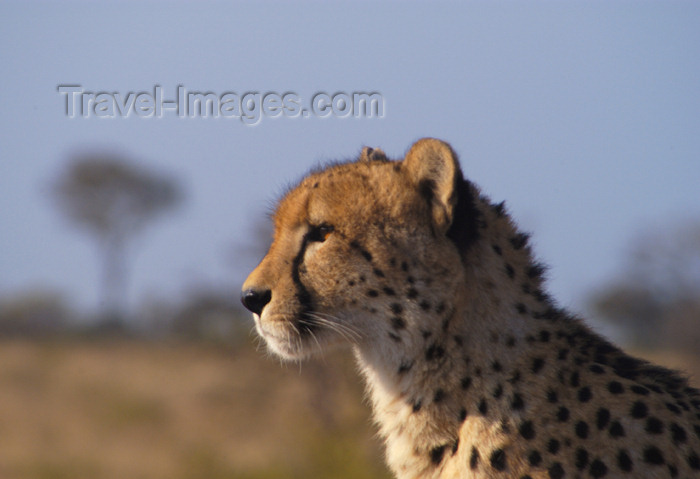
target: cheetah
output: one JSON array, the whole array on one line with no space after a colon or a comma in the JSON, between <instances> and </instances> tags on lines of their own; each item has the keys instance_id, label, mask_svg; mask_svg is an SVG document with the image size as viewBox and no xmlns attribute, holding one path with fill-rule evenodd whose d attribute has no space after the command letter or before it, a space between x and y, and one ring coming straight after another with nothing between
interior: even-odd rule
<instances>
[{"instance_id":1,"label":"cheetah","mask_svg":"<svg viewBox=\"0 0 700 479\"><path fill-rule=\"evenodd\" d=\"M243 285L242 302L253 313L256 329L272 353L294 362L337 345L350 344L365 381L375 420L386 447L386 460L396 478L521 478L700 478L700 393L677 373L629 356L561 308L544 290L545 267L534 259L527 234L518 230L502 203L494 203L462 174L457 156L447 143L431 138L416 141L402 160L389 160L381 150L365 147L356 161L335 164L311 173L281 199L274 215L274 234L271 248Z\"/></svg>"}]
</instances>

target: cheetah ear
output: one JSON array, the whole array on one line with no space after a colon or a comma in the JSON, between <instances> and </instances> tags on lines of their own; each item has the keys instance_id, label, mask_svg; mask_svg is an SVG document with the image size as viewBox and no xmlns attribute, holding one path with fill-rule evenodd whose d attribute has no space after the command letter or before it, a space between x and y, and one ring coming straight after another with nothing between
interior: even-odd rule
<instances>
[{"instance_id":1,"label":"cheetah ear","mask_svg":"<svg viewBox=\"0 0 700 479\"><path fill-rule=\"evenodd\" d=\"M423 197L430 202L433 222L437 233L446 234L452 222L454 209L458 199L456 190L457 182L462 178L457 157L448 143L432 138L425 138L414 143L404 159L402 168Z\"/></svg>"},{"instance_id":2,"label":"cheetah ear","mask_svg":"<svg viewBox=\"0 0 700 479\"><path fill-rule=\"evenodd\" d=\"M384 152L380 149L376 149L369 147L364 147L360 156L360 161L366 162L375 161L387 161L387 158Z\"/></svg>"}]
</instances>

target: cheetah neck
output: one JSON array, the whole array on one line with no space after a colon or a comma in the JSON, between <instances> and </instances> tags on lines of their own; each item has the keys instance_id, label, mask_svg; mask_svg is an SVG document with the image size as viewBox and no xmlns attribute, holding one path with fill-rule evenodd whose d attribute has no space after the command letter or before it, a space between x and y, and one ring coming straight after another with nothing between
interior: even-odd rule
<instances>
[{"instance_id":1,"label":"cheetah neck","mask_svg":"<svg viewBox=\"0 0 700 479\"><path fill-rule=\"evenodd\" d=\"M375 419L387 444L387 460L398 477L437 477L444 458L456 453L464 428L487 442L491 436L500 434L509 411L492 399L510 394L509 402L517 408L523 400L514 394L508 384L521 381L518 364L531 355L528 349L538 330L529 315L545 313L550 302L541 290L542 268L533 262L526 235L519 234L500 206L491 206L485 198L478 205L482 215L480 236L463 260L465 282L451 297L431 297L433 307L429 310L405 307L407 327L401 331L401 342L387 339L387 334L377 335L377 340L357 347L355 353L369 390Z\"/></svg>"}]
</instances>

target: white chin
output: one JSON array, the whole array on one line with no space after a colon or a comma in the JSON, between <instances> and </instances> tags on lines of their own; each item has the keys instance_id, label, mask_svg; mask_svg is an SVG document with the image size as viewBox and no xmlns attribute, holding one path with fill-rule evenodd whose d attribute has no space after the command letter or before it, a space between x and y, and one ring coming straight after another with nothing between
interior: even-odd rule
<instances>
[{"instance_id":1,"label":"white chin","mask_svg":"<svg viewBox=\"0 0 700 479\"><path fill-rule=\"evenodd\" d=\"M299 338L292 335L285 334L281 337L263 329L258 321L256 321L256 329L259 335L266 343L268 351L284 360L295 361L306 359L311 353Z\"/></svg>"},{"instance_id":2,"label":"white chin","mask_svg":"<svg viewBox=\"0 0 700 479\"><path fill-rule=\"evenodd\" d=\"M312 353L302 346L293 346L285 341L279 341L273 338L263 336L267 345L268 350L272 353L284 360L291 361L297 361L307 359Z\"/></svg>"}]
</instances>

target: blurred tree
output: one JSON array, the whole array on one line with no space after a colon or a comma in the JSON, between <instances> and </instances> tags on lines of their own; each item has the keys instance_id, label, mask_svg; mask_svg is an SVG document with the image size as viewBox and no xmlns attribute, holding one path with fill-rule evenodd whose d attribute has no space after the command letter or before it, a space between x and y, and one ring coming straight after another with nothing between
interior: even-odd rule
<instances>
[{"instance_id":1,"label":"blurred tree","mask_svg":"<svg viewBox=\"0 0 700 479\"><path fill-rule=\"evenodd\" d=\"M123 325L126 294L126 244L157 216L173 208L182 200L182 190L177 182L158 173L147 171L138 166L131 164L124 158L108 152L84 153L73 159L68 166L54 181L52 193L58 207L70 221L83 228L97 239L102 259L102 291L101 308L104 321Z\"/></svg>"},{"instance_id":2,"label":"blurred tree","mask_svg":"<svg viewBox=\"0 0 700 479\"><path fill-rule=\"evenodd\" d=\"M642 347L667 347L680 348L697 354L700 349L700 223L691 223L660 233L650 233L639 238L630 249L624 276L591 296L591 306L601 317L623 328L635 345Z\"/></svg>"}]
</instances>

